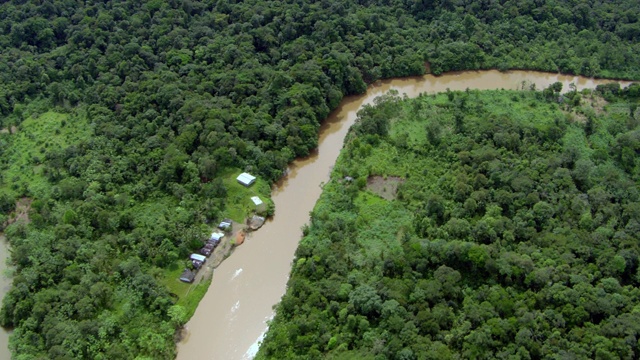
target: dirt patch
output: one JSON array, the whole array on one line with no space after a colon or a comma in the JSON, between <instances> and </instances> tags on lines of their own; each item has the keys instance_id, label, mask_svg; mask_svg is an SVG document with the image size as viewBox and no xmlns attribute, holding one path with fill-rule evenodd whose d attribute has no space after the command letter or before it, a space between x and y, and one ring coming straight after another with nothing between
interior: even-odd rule
<instances>
[{"instance_id":1,"label":"dirt patch","mask_svg":"<svg viewBox=\"0 0 640 360\"><path fill-rule=\"evenodd\" d=\"M246 235L244 231L239 231L236 235L235 240L236 238L235 242L236 246L240 245L244 243L245 237Z\"/></svg>"},{"instance_id":2,"label":"dirt patch","mask_svg":"<svg viewBox=\"0 0 640 360\"><path fill-rule=\"evenodd\" d=\"M591 95L588 99L590 100L591 104L592 107L597 115L604 113L604 108L608 103L603 97L594 95Z\"/></svg>"},{"instance_id":3,"label":"dirt patch","mask_svg":"<svg viewBox=\"0 0 640 360\"><path fill-rule=\"evenodd\" d=\"M601 115L604 111L605 106L609 103L602 97L596 94L590 94L588 95L583 95L581 102L581 108L586 110L590 109L597 115ZM580 108L572 108L568 106L561 110L567 115L568 115L569 121L584 124L588 121L588 118L583 112Z\"/></svg>"},{"instance_id":4,"label":"dirt patch","mask_svg":"<svg viewBox=\"0 0 640 360\"><path fill-rule=\"evenodd\" d=\"M22 222L26 224L30 223L29 212L31 208L32 199L24 197L16 201L16 205L15 210L10 216L10 217L7 221L7 225L17 222Z\"/></svg>"},{"instance_id":5,"label":"dirt patch","mask_svg":"<svg viewBox=\"0 0 640 360\"><path fill-rule=\"evenodd\" d=\"M0 133L4 133L15 134L17 131L18 130L16 126L12 126L9 128L4 128L0 129Z\"/></svg>"},{"instance_id":6,"label":"dirt patch","mask_svg":"<svg viewBox=\"0 0 640 360\"><path fill-rule=\"evenodd\" d=\"M570 122L574 122L582 124L584 124L586 123L588 119L587 118L584 114L576 112L568 112L569 120Z\"/></svg>"},{"instance_id":7,"label":"dirt patch","mask_svg":"<svg viewBox=\"0 0 640 360\"><path fill-rule=\"evenodd\" d=\"M236 246L241 244L246 239L246 225L242 224L243 223L232 222L231 231L225 231L225 236L220 241L218 245L209 257L203 267L198 272L194 280L194 284L198 283L203 279L207 279L211 278L214 269L220 265L224 260L232 254ZM242 238L242 242L238 242L238 238Z\"/></svg>"},{"instance_id":8,"label":"dirt patch","mask_svg":"<svg viewBox=\"0 0 640 360\"><path fill-rule=\"evenodd\" d=\"M386 177L378 176L370 176L367 180L367 189L370 191L387 200L392 200L396 199L398 187L406 180L400 177L390 176Z\"/></svg>"}]
</instances>

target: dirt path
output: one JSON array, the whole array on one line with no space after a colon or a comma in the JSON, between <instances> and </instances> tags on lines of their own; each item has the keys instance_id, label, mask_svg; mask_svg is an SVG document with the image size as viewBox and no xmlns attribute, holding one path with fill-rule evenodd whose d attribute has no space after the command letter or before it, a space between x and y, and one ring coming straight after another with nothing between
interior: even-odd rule
<instances>
[{"instance_id":1,"label":"dirt path","mask_svg":"<svg viewBox=\"0 0 640 360\"><path fill-rule=\"evenodd\" d=\"M233 221L232 224L232 231L228 232L225 231L225 236L223 237L218 245L209 257L203 268L198 271L193 283L197 284L204 279L210 279L213 273L213 270L219 266L223 261L233 253L234 249L242 243L247 237L247 225ZM239 239L243 239L240 242Z\"/></svg>"}]
</instances>

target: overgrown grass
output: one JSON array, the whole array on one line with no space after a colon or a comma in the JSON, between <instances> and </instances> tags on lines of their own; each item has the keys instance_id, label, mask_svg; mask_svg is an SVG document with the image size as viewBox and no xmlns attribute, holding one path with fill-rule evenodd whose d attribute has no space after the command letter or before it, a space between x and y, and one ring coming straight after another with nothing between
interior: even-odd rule
<instances>
[{"instance_id":1,"label":"overgrown grass","mask_svg":"<svg viewBox=\"0 0 640 360\"><path fill-rule=\"evenodd\" d=\"M135 222L137 226L151 227L152 226L158 226L158 222L175 221L176 217L181 215L177 200L173 197L169 196L162 197L150 198L134 205L131 212L135 217ZM189 214L184 214L184 216L189 216Z\"/></svg>"},{"instance_id":2,"label":"overgrown grass","mask_svg":"<svg viewBox=\"0 0 640 360\"><path fill-rule=\"evenodd\" d=\"M354 203L358 209L358 214L357 223L360 229L357 235L357 240L367 257L379 257L389 252L395 253L403 251L397 239L398 235L403 229L411 226L412 214L402 207L393 202L390 202L368 192L360 192L356 198Z\"/></svg>"},{"instance_id":3,"label":"overgrown grass","mask_svg":"<svg viewBox=\"0 0 640 360\"><path fill-rule=\"evenodd\" d=\"M178 260L172 264L167 267L163 269L163 273L160 282L168 288L170 292L178 296L180 300L184 299L191 290L191 288L195 286L194 284L188 284L183 282L179 280L180 276L185 268L185 260Z\"/></svg>"},{"instance_id":4,"label":"overgrown grass","mask_svg":"<svg viewBox=\"0 0 640 360\"><path fill-rule=\"evenodd\" d=\"M178 297L176 304L185 307L187 314L186 319L190 319L194 313L200 301L204 296L211 282L211 278L203 278L200 282L189 284L179 280L180 276L185 268L183 260L178 260L163 270L160 283L167 287L169 291Z\"/></svg>"},{"instance_id":5,"label":"overgrown grass","mask_svg":"<svg viewBox=\"0 0 640 360\"><path fill-rule=\"evenodd\" d=\"M186 319L190 319L196 311L198 305L201 300L205 295L211 283L211 279L204 279L199 283L194 285L193 284L188 295L189 296L181 297L177 303L177 305L183 306L186 310Z\"/></svg>"},{"instance_id":6,"label":"overgrown grass","mask_svg":"<svg viewBox=\"0 0 640 360\"><path fill-rule=\"evenodd\" d=\"M252 202L251 197L255 196L259 196L264 203L265 208L269 206L273 203L270 197L271 189L269 184L265 179L257 178L255 183L248 187L239 184L236 178L242 171L231 168L223 171L221 175L224 184L227 191L226 207L224 212L224 216L238 222L242 222L256 210L256 205Z\"/></svg>"},{"instance_id":7,"label":"overgrown grass","mask_svg":"<svg viewBox=\"0 0 640 360\"><path fill-rule=\"evenodd\" d=\"M42 198L48 196L51 190L51 186L43 173L43 161L48 150L60 150L88 138L91 134L91 130L88 124L82 116L57 113L53 111L49 111L35 118L30 117L23 121L15 134L9 134L3 135L11 145L5 155L5 164L3 170L3 180L0 188L15 196L26 194L36 198Z\"/></svg>"}]
</instances>

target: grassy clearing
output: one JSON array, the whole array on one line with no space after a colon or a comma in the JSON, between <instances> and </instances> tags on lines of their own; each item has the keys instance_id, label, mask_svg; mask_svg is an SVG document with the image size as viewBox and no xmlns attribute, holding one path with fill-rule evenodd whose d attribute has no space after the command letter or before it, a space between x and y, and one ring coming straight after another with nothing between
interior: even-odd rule
<instances>
[{"instance_id":1,"label":"grassy clearing","mask_svg":"<svg viewBox=\"0 0 640 360\"><path fill-rule=\"evenodd\" d=\"M368 192L359 192L355 202L355 205L363 209L373 209L373 208L386 205L386 201L380 197L374 195ZM365 214L364 212L359 215L364 216Z\"/></svg>"},{"instance_id":2,"label":"grassy clearing","mask_svg":"<svg viewBox=\"0 0 640 360\"><path fill-rule=\"evenodd\" d=\"M87 122L78 115L63 114L50 111L35 118L30 117L23 121L15 134L9 134L3 135L11 145L5 155L5 165L3 169L3 180L0 188L15 196L26 193L35 198L41 198L47 196L51 190L51 186L44 175L42 163L47 152L51 150L59 150L88 138L91 134L91 130Z\"/></svg>"},{"instance_id":3,"label":"grassy clearing","mask_svg":"<svg viewBox=\"0 0 640 360\"><path fill-rule=\"evenodd\" d=\"M185 260L180 260L175 262L163 270L163 275L160 282L168 288L170 292L178 296L179 300L183 300L195 285L185 283L179 280L180 276L185 268Z\"/></svg>"},{"instance_id":4,"label":"grassy clearing","mask_svg":"<svg viewBox=\"0 0 640 360\"><path fill-rule=\"evenodd\" d=\"M367 192L359 192L354 202L358 210L358 216L357 223L361 229L357 236L357 240L368 257L374 256L378 257L390 251L394 253L403 251L396 240L399 231L404 228L411 226L411 213L407 211L400 206Z\"/></svg>"},{"instance_id":5,"label":"grassy clearing","mask_svg":"<svg viewBox=\"0 0 640 360\"><path fill-rule=\"evenodd\" d=\"M135 214L135 222L138 227L155 227L159 225L159 222L175 221L176 217L180 217L180 209L178 206L178 202L174 197L167 196L148 199L143 202L135 204L131 211L132 214ZM184 216L188 216L188 214L184 214Z\"/></svg>"},{"instance_id":6,"label":"grassy clearing","mask_svg":"<svg viewBox=\"0 0 640 360\"><path fill-rule=\"evenodd\" d=\"M205 295L211 283L211 279L204 280L198 284L191 286L188 296L182 297L178 300L177 305L181 305L186 309L187 313L186 319L190 319L196 311L198 305L201 300Z\"/></svg>"},{"instance_id":7,"label":"grassy clearing","mask_svg":"<svg viewBox=\"0 0 640 360\"><path fill-rule=\"evenodd\" d=\"M200 301L204 296L211 282L211 278L204 278L197 283L190 284L180 281L179 278L185 268L183 260L179 260L168 267L162 270L162 276L159 281L162 284L167 287L169 291L178 297L176 304L185 307L187 314L186 319L189 319L194 313Z\"/></svg>"},{"instance_id":8,"label":"grassy clearing","mask_svg":"<svg viewBox=\"0 0 640 360\"><path fill-rule=\"evenodd\" d=\"M243 223L247 217L251 215L256 209L255 204L251 201L251 197L255 196L259 196L261 200L265 203L266 207L273 206L273 203L270 197L271 189L269 185L264 179L258 178L254 184L249 187L245 187L237 182L236 178L242 171L235 169L227 169L221 174L227 193L226 208L224 212L224 216L238 222Z\"/></svg>"},{"instance_id":9,"label":"grassy clearing","mask_svg":"<svg viewBox=\"0 0 640 360\"><path fill-rule=\"evenodd\" d=\"M367 190L387 200L395 200L397 195L397 190L400 185L404 182L404 179L400 177L393 177L371 176L367 181Z\"/></svg>"}]
</instances>

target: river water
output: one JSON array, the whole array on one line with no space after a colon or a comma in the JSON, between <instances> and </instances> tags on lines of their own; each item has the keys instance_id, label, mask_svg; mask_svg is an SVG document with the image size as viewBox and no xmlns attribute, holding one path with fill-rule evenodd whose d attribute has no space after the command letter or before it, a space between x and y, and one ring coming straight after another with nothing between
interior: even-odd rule
<instances>
[{"instance_id":1,"label":"river water","mask_svg":"<svg viewBox=\"0 0 640 360\"><path fill-rule=\"evenodd\" d=\"M496 71L472 71L451 73L435 77L431 75L382 81L371 85L364 95L346 97L321 126L318 149L308 157L296 160L290 165L288 175L273 187L272 197L277 209L275 217L247 239L236 251L215 270L211 285L192 318L186 325L186 335L178 345L178 359L190 360L197 359L232 360L251 359L257 351L259 341L267 330L267 322L273 315L272 308L284 294L294 254L302 234L301 228L309 219L309 215L321 192L321 184L328 181L331 169L341 149L347 130L354 123L358 109L364 104L372 103L373 99L391 89L395 89L409 97L415 97L424 92L431 93L452 90L479 89L520 89L533 83L537 89L542 89L557 81L563 82L563 91L569 91L569 83L574 83L579 90L612 81L528 71L513 71L504 73ZM630 82L620 82L624 86Z\"/></svg>"}]
</instances>

